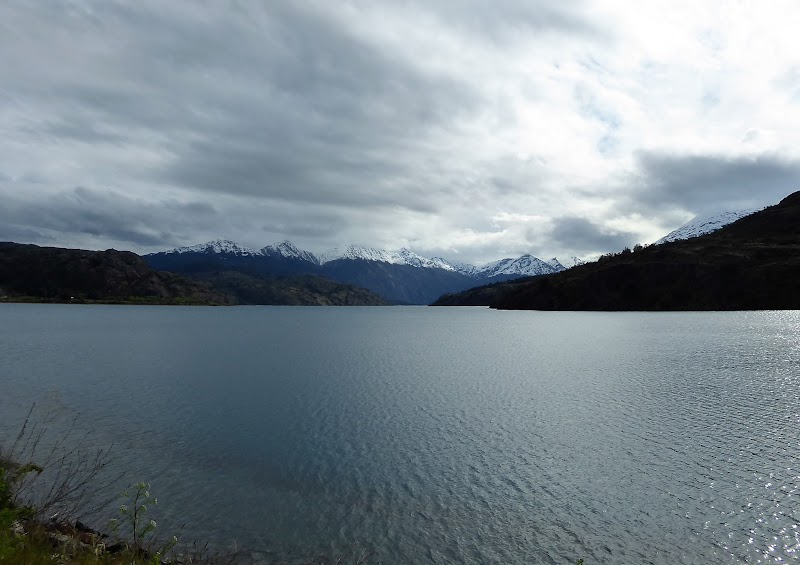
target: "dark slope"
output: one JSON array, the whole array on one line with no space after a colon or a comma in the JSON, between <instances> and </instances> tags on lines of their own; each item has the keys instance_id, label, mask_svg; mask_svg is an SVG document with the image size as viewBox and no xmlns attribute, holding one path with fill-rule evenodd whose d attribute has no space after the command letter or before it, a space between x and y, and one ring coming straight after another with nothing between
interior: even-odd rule
<instances>
[{"instance_id":1,"label":"dark slope","mask_svg":"<svg viewBox=\"0 0 800 565\"><path fill-rule=\"evenodd\" d=\"M0 244L0 298L11 300L23 298L54 302L87 301L212 304L227 304L233 301L230 297L213 289L209 284L191 280L171 273L156 272L139 256L131 252L111 250L103 251L91 251L45 247L4 242Z\"/></svg>"},{"instance_id":2,"label":"dark slope","mask_svg":"<svg viewBox=\"0 0 800 565\"><path fill-rule=\"evenodd\" d=\"M504 309L573 310L707 310L800 309L800 192L791 195L776 205L741 219L716 232L695 238L646 248L639 251L622 253L557 274L541 277L526 284L506 287L492 303L492 307Z\"/></svg>"},{"instance_id":3,"label":"dark slope","mask_svg":"<svg viewBox=\"0 0 800 565\"><path fill-rule=\"evenodd\" d=\"M526 284L537 277L531 277L513 278L509 277L489 284L468 289L462 292L445 294L439 297L431 306L489 306L497 300L505 293L509 292L514 286Z\"/></svg>"},{"instance_id":4,"label":"dark slope","mask_svg":"<svg viewBox=\"0 0 800 565\"><path fill-rule=\"evenodd\" d=\"M348 259L341 259L326 263L322 266L324 274L331 279L366 288L395 303L414 304L428 304L444 293L460 291L474 286L478 281L465 275L442 269L420 268L407 265L399 265L382 262Z\"/></svg>"},{"instance_id":5,"label":"dark slope","mask_svg":"<svg viewBox=\"0 0 800 565\"><path fill-rule=\"evenodd\" d=\"M236 297L241 304L278 305L316 305L339 306L379 305L389 304L379 296L369 290L335 282L316 275L295 275L284 278L261 275L250 275L237 271L227 270L204 273L194 273L194 277L211 283L217 288Z\"/></svg>"},{"instance_id":6,"label":"dark slope","mask_svg":"<svg viewBox=\"0 0 800 565\"><path fill-rule=\"evenodd\" d=\"M301 259L269 256L245 256L226 253L201 252L169 253L162 252L143 256L145 260L154 268L161 271L167 271L192 275L196 273L205 273L223 271L234 271L256 276L262 275L279 276L278 277L302 274L313 274L322 275L322 271L319 266Z\"/></svg>"}]
</instances>

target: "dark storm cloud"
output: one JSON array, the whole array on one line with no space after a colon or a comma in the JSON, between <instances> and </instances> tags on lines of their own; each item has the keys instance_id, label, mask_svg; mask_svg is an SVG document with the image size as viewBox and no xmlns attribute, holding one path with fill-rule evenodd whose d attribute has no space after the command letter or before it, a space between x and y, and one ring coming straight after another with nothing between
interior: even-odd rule
<instances>
[{"instance_id":1,"label":"dark storm cloud","mask_svg":"<svg viewBox=\"0 0 800 565\"><path fill-rule=\"evenodd\" d=\"M714 155L684 156L643 152L638 155L640 177L633 181L638 185L633 188L633 198L639 207L652 209L677 207L694 212L743 209L764 206L776 203L789 194L800 189L800 163L772 155L741 157Z\"/></svg>"},{"instance_id":2,"label":"dark storm cloud","mask_svg":"<svg viewBox=\"0 0 800 565\"><path fill-rule=\"evenodd\" d=\"M269 234L267 244L284 238L314 238L332 241L338 231L345 227L351 222L345 213L328 213L316 211L310 212L283 214L281 218L272 221L262 227L262 231Z\"/></svg>"},{"instance_id":3,"label":"dark storm cloud","mask_svg":"<svg viewBox=\"0 0 800 565\"><path fill-rule=\"evenodd\" d=\"M550 235L553 242L568 249L572 249L575 253L580 254L614 251L622 250L626 246L630 247L636 243L636 237L633 233L610 230L581 217L570 216L553 219L554 226Z\"/></svg>"},{"instance_id":4,"label":"dark storm cloud","mask_svg":"<svg viewBox=\"0 0 800 565\"><path fill-rule=\"evenodd\" d=\"M58 245L58 234L80 234L113 240L133 243L140 246L155 246L180 240L183 230L196 229L195 223L213 221L217 213L212 206L202 202L181 202L165 200L156 203L148 202L107 191L98 191L79 187L55 195L44 200L8 197L4 198L4 205L0 210L0 240L50 242Z\"/></svg>"}]
</instances>

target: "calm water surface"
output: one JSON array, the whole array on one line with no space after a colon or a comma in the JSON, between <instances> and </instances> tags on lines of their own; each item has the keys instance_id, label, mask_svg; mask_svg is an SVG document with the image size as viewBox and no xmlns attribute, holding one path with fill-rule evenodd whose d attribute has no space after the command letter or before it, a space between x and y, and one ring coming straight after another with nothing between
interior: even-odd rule
<instances>
[{"instance_id":1,"label":"calm water surface","mask_svg":"<svg viewBox=\"0 0 800 565\"><path fill-rule=\"evenodd\" d=\"M115 443L113 465L152 483L162 511L159 528L164 534L186 522L184 536L210 539L223 548L233 543L262 558L292 562L318 552L337 552L356 543L374 552L373 563L573 563L581 557L589 564L792 562L800 554L800 312L682 313L572 313L498 312L480 308L313 308L291 307L192 308L0 304L0 426L14 430L32 401L88 423L97 442Z\"/></svg>"}]
</instances>

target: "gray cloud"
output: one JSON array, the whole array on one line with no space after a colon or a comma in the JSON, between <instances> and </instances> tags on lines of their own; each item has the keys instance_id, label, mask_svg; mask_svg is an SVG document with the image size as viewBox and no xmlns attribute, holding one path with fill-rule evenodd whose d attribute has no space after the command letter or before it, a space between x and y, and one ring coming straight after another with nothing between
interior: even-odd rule
<instances>
[{"instance_id":1,"label":"gray cloud","mask_svg":"<svg viewBox=\"0 0 800 565\"><path fill-rule=\"evenodd\" d=\"M610 230L583 217L568 216L554 219L551 237L554 243L568 249L572 249L576 254L583 255L593 254L610 251L618 251L627 246L629 247L637 243L635 234L628 232Z\"/></svg>"},{"instance_id":2,"label":"gray cloud","mask_svg":"<svg viewBox=\"0 0 800 565\"><path fill-rule=\"evenodd\" d=\"M197 230L197 223L216 221L216 211L210 204L202 202L180 202L167 199L154 203L126 196L106 190L100 191L80 187L60 192L50 197L45 201L8 195L3 198L5 204L0 210L0 239L13 239L26 234L32 242L59 244L59 234L69 234L93 238L99 241L128 242L144 247L158 246L181 241L182 232Z\"/></svg>"},{"instance_id":3,"label":"gray cloud","mask_svg":"<svg viewBox=\"0 0 800 565\"><path fill-rule=\"evenodd\" d=\"M638 205L648 208L670 208L679 207L696 213L751 208L774 204L788 194L800 189L800 161L794 161L771 155L739 157L719 155L677 155L642 152L638 156L641 177L634 179L633 198Z\"/></svg>"},{"instance_id":4,"label":"gray cloud","mask_svg":"<svg viewBox=\"0 0 800 565\"><path fill-rule=\"evenodd\" d=\"M516 34L531 33L563 32L596 35L602 35L601 31L581 12L586 2L578 0L568 3L555 3L545 0L511 0L500 3L491 3L480 0L445 0L437 2L415 2L418 8L431 10L445 23L464 28L479 38L483 37L492 41L503 42L514 39Z\"/></svg>"}]
</instances>

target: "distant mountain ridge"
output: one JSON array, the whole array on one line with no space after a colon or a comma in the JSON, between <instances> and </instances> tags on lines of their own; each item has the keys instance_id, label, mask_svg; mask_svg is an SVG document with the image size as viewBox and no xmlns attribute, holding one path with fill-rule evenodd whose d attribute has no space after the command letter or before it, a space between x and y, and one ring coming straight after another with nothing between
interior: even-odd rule
<instances>
[{"instance_id":1,"label":"distant mountain ridge","mask_svg":"<svg viewBox=\"0 0 800 565\"><path fill-rule=\"evenodd\" d=\"M576 257L562 262L555 257L546 262L529 254L525 254L517 258L504 258L480 267L464 263L449 261L440 257L427 258L419 255L406 248L401 248L399 252L391 252L376 248L359 246L352 244L339 248L333 248L316 255L311 252L300 249L288 240L268 245L258 250L240 245L232 240L219 239L202 244L185 247L181 247L150 255L214 254L241 257L256 257L263 256L302 260L317 265L323 265L339 260L358 260L379 262L423 268L441 269L477 278L505 275L534 276L559 272L584 262Z\"/></svg>"},{"instance_id":2,"label":"distant mountain ridge","mask_svg":"<svg viewBox=\"0 0 800 565\"><path fill-rule=\"evenodd\" d=\"M210 280L210 272L235 271L250 276L278 276L317 275L342 283L365 288L395 303L428 304L442 294L461 291L476 286L516 278L556 273L567 269L556 257L547 262L531 255L502 259L481 267L447 260L440 257L427 258L404 248L397 252L355 245L334 248L317 255L299 248L289 241L270 244L258 250L240 245L233 241L221 239L193 246L178 248L145 256L148 262L157 269L188 274ZM574 258L564 262L571 266L577 262Z\"/></svg>"}]
</instances>

